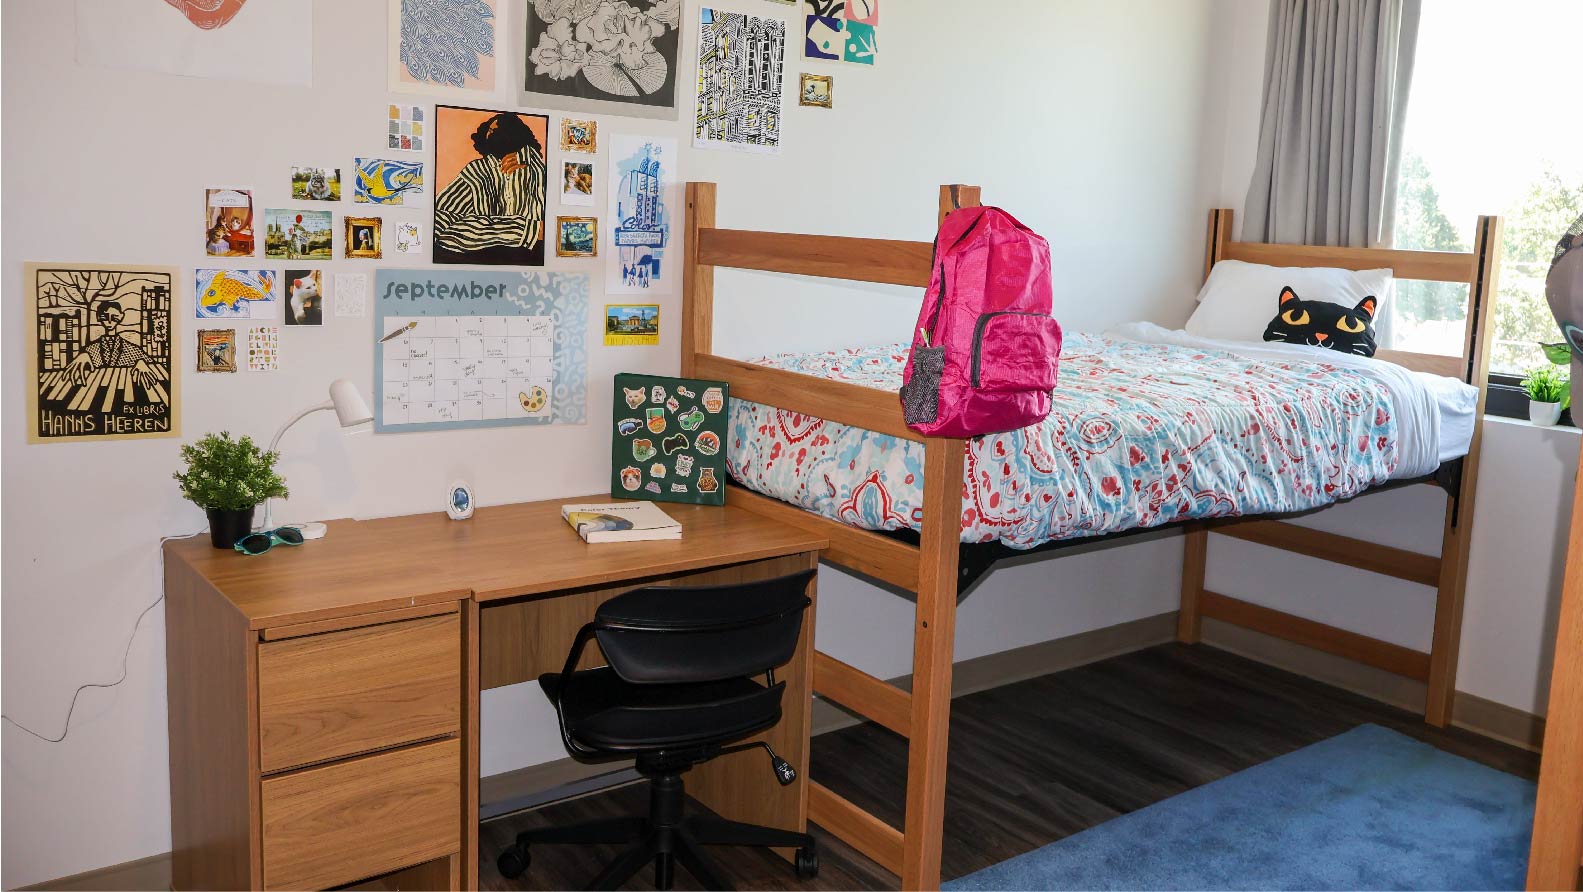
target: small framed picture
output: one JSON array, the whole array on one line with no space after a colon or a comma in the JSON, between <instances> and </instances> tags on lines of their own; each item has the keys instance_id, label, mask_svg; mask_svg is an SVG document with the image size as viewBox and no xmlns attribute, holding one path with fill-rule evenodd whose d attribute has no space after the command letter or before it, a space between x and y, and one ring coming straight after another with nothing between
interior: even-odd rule
<instances>
[{"instance_id":1,"label":"small framed picture","mask_svg":"<svg viewBox=\"0 0 1583 892\"><path fill-rule=\"evenodd\" d=\"M233 373L237 371L236 356L236 331L232 329L221 329L215 330L199 329L197 333L197 359L196 368L198 372L226 372Z\"/></svg>"},{"instance_id":2,"label":"small framed picture","mask_svg":"<svg viewBox=\"0 0 1583 892\"><path fill-rule=\"evenodd\" d=\"M833 76L801 73L800 78L799 105L804 106L820 107L829 109L833 107Z\"/></svg>"},{"instance_id":3,"label":"small framed picture","mask_svg":"<svg viewBox=\"0 0 1583 892\"><path fill-rule=\"evenodd\" d=\"M557 221L557 257L596 257L598 245L598 220L594 217L578 217L558 216Z\"/></svg>"},{"instance_id":4,"label":"small framed picture","mask_svg":"<svg viewBox=\"0 0 1583 892\"><path fill-rule=\"evenodd\" d=\"M589 120L563 119L561 123L561 151L593 154L597 153L597 121Z\"/></svg>"},{"instance_id":5,"label":"small framed picture","mask_svg":"<svg viewBox=\"0 0 1583 892\"><path fill-rule=\"evenodd\" d=\"M465 520L471 518L474 512L474 497L470 486L464 481L455 481L448 487L446 497L446 511L451 520Z\"/></svg>"},{"instance_id":6,"label":"small framed picture","mask_svg":"<svg viewBox=\"0 0 1583 892\"><path fill-rule=\"evenodd\" d=\"M344 254L345 258L382 259L382 217L363 217L345 216L344 221L345 236L344 241Z\"/></svg>"}]
</instances>

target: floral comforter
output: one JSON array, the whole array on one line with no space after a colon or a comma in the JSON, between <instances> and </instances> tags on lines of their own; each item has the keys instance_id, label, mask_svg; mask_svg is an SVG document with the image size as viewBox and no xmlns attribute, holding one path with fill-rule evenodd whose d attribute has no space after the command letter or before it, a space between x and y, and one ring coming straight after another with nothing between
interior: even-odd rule
<instances>
[{"instance_id":1,"label":"floral comforter","mask_svg":"<svg viewBox=\"0 0 1583 892\"><path fill-rule=\"evenodd\" d=\"M1354 370L1297 356L1288 361L1253 360L1230 352L1068 333L1051 414L1037 426L971 440L965 468L961 540L1029 548L1054 540L1106 534L1190 519L1298 511L1344 499L1389 479L1397 465L1397 425L1388 388ZM731 400L727 467L736 480L754 490L860 528L887 530L920 527L924 445L741 400ZM908 348L900 344L825 353L787 354L757 360L764 365L897 392Z\"/></svg>"}]
</instances>

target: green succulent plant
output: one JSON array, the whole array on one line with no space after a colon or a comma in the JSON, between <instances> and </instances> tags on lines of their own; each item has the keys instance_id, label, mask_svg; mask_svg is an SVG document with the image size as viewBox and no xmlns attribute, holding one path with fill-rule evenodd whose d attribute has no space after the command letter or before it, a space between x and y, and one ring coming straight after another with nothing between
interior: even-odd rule
<instances>
[{"instance_id":1,"label":"green succulent plant","mask_svg":"<svg viewBox=\"0 0 1583 892\"><path fill-rule=\"evenodd\" d=\"M1535 402L1552 403L1561 403L1569 394L1569 379L1553 366L1536 366L1526 374L1521 383L1531 400Z\"/></svg>"}]
</instances>

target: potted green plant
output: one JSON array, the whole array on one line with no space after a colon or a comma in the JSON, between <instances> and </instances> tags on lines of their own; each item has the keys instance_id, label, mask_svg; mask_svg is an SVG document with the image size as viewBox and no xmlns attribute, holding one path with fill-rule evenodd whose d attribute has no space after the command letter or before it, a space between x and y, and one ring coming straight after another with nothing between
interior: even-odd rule
<instances>
[{"instance_id":1,"label":"potted green plant","mask_svg":"<svg viewBox=\"0 0 1583 892\"><path fill-rule=\"evenodd\" d=\"M1535 367L1526 374L1521 383L1530 400L1530 421L1541 426L1551 426L1557 423L1569 395L1569 379L1555 365Z\"/></svg>"},{"instance_id":2,"label":"potted green plant","mask_svg":"<svg viewBox=\"0 0 1583 892\"><path fill-rule=\"evenodd\" d=\"M184 497L206 511L210 525L211 541L215 548L228 549L251 531L256 506L269 498L284 498L289 494L284 482L274 469L279 454L261 450L247 435L234 440L229 432L206 435L196 443L181 446L181 455L187 469L172 475L179 484Z\"/></svg>"}]
</instances>

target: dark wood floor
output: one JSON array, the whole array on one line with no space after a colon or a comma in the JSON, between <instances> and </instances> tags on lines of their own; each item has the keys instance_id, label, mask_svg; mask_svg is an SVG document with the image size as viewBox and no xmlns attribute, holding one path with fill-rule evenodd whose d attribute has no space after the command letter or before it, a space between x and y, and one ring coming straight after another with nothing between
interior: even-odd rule
<instances>
[{"instance_id":1,"label":"dark wood floor","mask_svg":"<svg viewBox=\"0 0 1583 892\"><path fill-rule=\"evenodd\" d=\"M1463 731L1430 729L1419 716L1215 649L1171 644L959 698L953 702L943 863L944 879L959 877L1192 788L1367 723L1379 724L1515 775L1536 778L1538 755ZM647 805L646 788L638 784L484 824L481 836L480 883L485 890L580 888L617 852L614 848L544 846L534 849L532 870L515 882L505 880L494 868L494 858L521 828L641 813ZM898 737L870 723L823 735L813 743L812 776L862 807L900 827L905 777L905 743ZM815 826L823 866L816 882L798 883L786 862L769 853L738 849L713 849L722 870L742 889L894 889L898 879ZM652 871L643 871L627 889L652 889ZM698 888L684 870L676 870L677 889Z\"/></svg>"}]
</instances>

